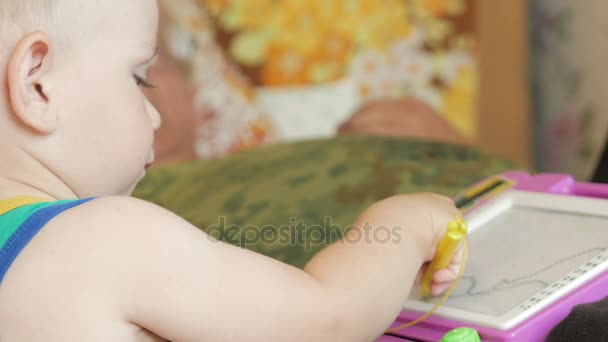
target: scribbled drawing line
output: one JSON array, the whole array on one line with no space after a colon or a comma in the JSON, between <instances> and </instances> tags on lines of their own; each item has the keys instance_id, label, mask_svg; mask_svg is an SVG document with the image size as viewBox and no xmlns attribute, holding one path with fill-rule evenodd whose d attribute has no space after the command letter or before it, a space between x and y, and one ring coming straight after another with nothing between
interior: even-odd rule
<instances>
[{"instance_id":1,"label":"scribbled drawing line","mask_svg":"<svg viewBox=\"0 0 608 342\"><path fill-rule=\"evenodd\" d=\"M468 282L469 284L463 294L453 294L450 298L454 299L468 297L483 296L487 296L497 292L512 290L512 289L533 284L538 284L542 289L550 285L548 282L532 278L537 277L541 274L569 261L573 260L592 253L600 253L605 252L608 248L604 247L596 247L561 259L541 269L513 279L501 279L499 282L487 289L477 289L478 285L477 279L473 276L462 277L461 282L462 283Z\"/></svg>"}]
</instances>

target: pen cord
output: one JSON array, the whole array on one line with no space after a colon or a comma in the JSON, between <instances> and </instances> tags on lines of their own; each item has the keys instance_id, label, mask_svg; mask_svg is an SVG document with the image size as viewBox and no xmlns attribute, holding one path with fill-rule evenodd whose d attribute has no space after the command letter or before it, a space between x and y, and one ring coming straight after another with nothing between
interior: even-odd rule
<instances>
[{"instance_id":1,"label":"pen cord","mask_svg":"<svg viewBox=\"0 0 608 342\"><path fill-rule=\"evenodd\" d=\"M466 234L463 239L462 259L458 274L453 285L450 288L444 295L440 301L428 312L424 315L417 319L413 321L396 327L388 330L384 333L390 334L411 327L420 323L425 320L438 310L440 306L444 304L451 295L456 288L461 279L463 275L467 256L468 248L468 242Z\"/></svg>"}]
</instances>

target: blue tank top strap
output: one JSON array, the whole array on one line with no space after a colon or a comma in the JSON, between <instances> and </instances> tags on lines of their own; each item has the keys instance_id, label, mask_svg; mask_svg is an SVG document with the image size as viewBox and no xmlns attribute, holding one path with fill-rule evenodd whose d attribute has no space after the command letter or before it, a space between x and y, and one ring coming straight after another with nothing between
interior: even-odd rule
<instances>
[{"instance_id":1,"label":"blue tank top strap","mask_svg":"<svg viewBox=\"0 0 608 342\"><path fill-rule=\"evenodd\" d=\"M77 200L58 201L53 203L39 204L32 204L14 209L15 212L19 210L24 212L28 215L25 219L15 220L9 220L4 225L0 225L0 234L4 230L11 231L10 235L4 238L4 243L0 243L0 286L9 269L17 257L38 232L50 221L57 216L65 211L93 200L93 198ZM18 225L18 227L13 227L7 226L12 223ZM10 215L11 211L5 214ZM0 215L1 220L4 215Z\"/></svg>"}]
</instances>

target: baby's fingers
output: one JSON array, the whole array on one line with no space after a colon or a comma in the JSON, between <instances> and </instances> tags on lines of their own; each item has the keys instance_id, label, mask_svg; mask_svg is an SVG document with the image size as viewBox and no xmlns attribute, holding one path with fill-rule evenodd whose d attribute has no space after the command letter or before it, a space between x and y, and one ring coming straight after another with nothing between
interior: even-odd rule
<instances>
[{"instance_id":1,"label":"baby's fingers","mask_svg":"<svg viewBox=\"0 0 608 342\"><path fill-rule=\"evenodd\" d=\"M446 292L452 285L452 283L446 283L444 284L433 284L431 287L431 296L436 297L440 296Z\"/></svg>"},{"instance_id":2,"label":"baby's fingers","mask_svg":"<svg viewBox=\"0 0 608 342\"><path fill-rule=\"evenodd\" d=\"M437 284L450 282L454 282L457 278L458 273L459 269L459 265L451 265L447 268L436 272L435 273L433 277L433 283L437 283Z\"/></svg>"},{"instance_id":3,"label":"baby's fingers","mask_svg":"<svg viewBox=\"0 0 608 342\"><path fill-rule=\"evenodd\" d=\"M431 291L431 296L439 296L453 286L454 282L457 280L461 265L459 264L451 264L445 269L440 270L434 273L432 282Z\"/></svg>"}]
</instances>

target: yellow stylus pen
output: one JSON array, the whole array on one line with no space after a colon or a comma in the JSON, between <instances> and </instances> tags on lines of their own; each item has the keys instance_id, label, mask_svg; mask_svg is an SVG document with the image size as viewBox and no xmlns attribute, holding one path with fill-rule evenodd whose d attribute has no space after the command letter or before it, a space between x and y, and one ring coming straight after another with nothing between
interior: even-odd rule
<instances>
[{"instance_id":1,"label":"yellow stylus pen","mask_svg":"<svg viewBox=\"0 0 608 342\"><path fill-rule=\"evenodd\" d=\"M433 274L439 270L447 268L457 249L459 244L464 238L468 231L467 223L458 214L456 219L448 224L446 232L438 246L436 254L423 276L421 286L422 295L427 298L430 294Z\"/></svg>"}]
</instances>

